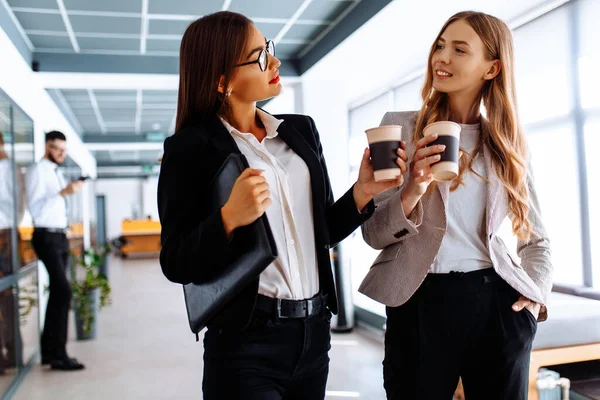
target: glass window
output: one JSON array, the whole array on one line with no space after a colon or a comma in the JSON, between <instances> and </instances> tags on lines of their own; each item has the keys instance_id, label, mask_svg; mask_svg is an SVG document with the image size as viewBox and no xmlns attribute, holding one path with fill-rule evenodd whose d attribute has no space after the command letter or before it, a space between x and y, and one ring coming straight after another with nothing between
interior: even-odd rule
<instances>
[{"instance_id":1,"label":"glass window","mask_svg":"<svg viewBox=\"0 0 600 400\"><path fill-rule=\"evenodd\" d=\"M519 109L522 123L527 124L561 116L568 114L572 108L570 87L571 83L569 64L572 55L569 40L569 11L567 7L562 7L518 29L514 33L515 46L516 80Z\"/></svg>"},{"instance_id":2,"label":"glass window","mask_svg":"<svg viewBox=\"0 0 600 400\"><path fill-rule=\"evenodd\" d=\"M23 347L22 358L24 364L28 362L36 353L39 346L40 335L39 322L38 297L38 287L37 270L33 268L33 272L20 279L18 283L19 293L19 303L20 333Z\"/></svg>"},{"instance_id":3,"label":"glass window","mask_svg":"<svg viewBox=\"0 0 600 400\"><path fill-rule=\"evenodd\" d=\"M18 341L16 337L15 325L16 295L16 289L13 287L9 287L0 292L0 396L7 390L17 374L17 358L16 353L18 346Z\"/></svg>"},{"instance_id":4,"label":"glass window","mask_svg":"<svg viewBox=\"0 0 600 400\"><path fill-rule=\"evenodd\" d=\"M349 157L351 170L356 169L356 174L351 174L351 178L350 182L354 182L357 177L357 173L364 149L368 146L365 131L370 128L379 126L384 114L392 109L391 96L388 92L355 109L349 111L349 117L350 144L349 153Z\"/></svg>"},{"instance_id":5,"label":"glass window","mask_svg":"<svg viewBox=\"0 0 600 400\"><path fill-rule=\"evenodd\" d=\"M267 102L264 106L264 109L268 112L272 114L287 114L296 112L296 88L292 85L285 85L282 89L281 93L276 97Z\"/></svg>"},{"instance_id":6,"label":"glass window","mask_svg":"<svg viewBox=\"0 0 600 400\"><path fill-rule=\"evenodd\" d=\"M532 164L535 181L535 187L538 195L543 221L550 239L555 282L577 285L583 285L582 251L581 244L581 218L578 173L574 131L572 123L543 130L528 132L528 140L531 151Z\"/></svg>"},{"instance_id":7,"label":"glass window","mask_svg":"<svg viewBox=\"0 0 600 400\"><path fill-rule=\"evenodd\" d=\"M600 204L600 180L597 176L597 171L600 171L600 159L597 155L596 149L600 146L600 117L586 123L585 128L585 140L588 183L589 215L591 240L592 246L591 250L592 254L592 266L593 286L600 289L600 247L596 244L600 243L600 209L597 204Z\"/></svg>"},{"instance_id":8,"label":"glass window","mask_svg":"<svg viewBox=\"0 0 600 400\"><path fill-rule=\"evenodd\" d=\"M582 107L585 109L590 109L594 107L600 107L600 99L598 95L600 91L600 83L597 78L596 73L597 67L600 62L600 54L598 51L598 42L600 38L600 26L598 25L597 16L600 15L600 2L596 0L581 0L573 4L579 8L579 22L578 20L580 47L581 51L579 59L579 65L581 96Z\"/></svg>"},{"instance_id":9,"label":"glass window","mask_svg":"<svg viewBox=\"0 0 600 400\"><path fill-rule=\"evenodd\" d=\"M384 114L392 109L391 92L388 92L357 108L350 111L349 116L350 138L349 152L350 168L350 183L358 178L358 171L363 151L368 145L365 130L374 127L379 126ZM357 292L361 283L379 252L365 243L359 228L346 240L342 251L346 252L350 263L352 287L354 295L353 301L355 305L381 315L385 315L385 306L372 300Z\"/></svg>"},{"instance_id":10,"label":"glass window","mask_svg":"<svg viewBox=\"0 0 600 400\"><path fill-rule=\"evenodd\" d=\"M83 237L83 194L81 191L66 198L68 219L70 231L68 235L70 239L81 238ZM75 180L82 175L82 170L73 160L70 156L67 156L61 168L66 182L69 182Z\"/></svg>"},{"instance_id":11,"label":"glass window","mask_svg":"<svg viewBox=\"0 0 600 400\"><path fill-rule=\"evenodd\" d=\"M33 121L25 114L17 108L13 108L14 126L14 134L15 150L14 161L16 169L16 207L18 230L18 253L19 267L23 267L36 260L37 258L31 246L30 241L32 233L32 219L26 204L25 185L25 178L27 171L35 162L34 155L34 138Z\"/></svg>"},{"instance_id":12,"label":"glass window","mask_svg":"<svg viewBox=\"0 0 600 400\"><path fill-rule=\"evenodd\" d=\"M401 111L416 111L420 109L422 105L421 93L421 89L423 85L424 77L420 75L419 77L399 87L394 90L394 110Z\"/></svg>"},{"instance_id":13,"label":"glass window","mask_svg":"<svg viewBox=\"0 0 600 400\"><path fill-rule=\"evenodd\" d=\"M12 134L12 111L10 106L7 101L3 99L0 92L0 279L5 276L13 273L14 242L15 212L14 189L15 191L14 178L14 166L13 159L14 137Z\"/></svg>"}]
</instances>

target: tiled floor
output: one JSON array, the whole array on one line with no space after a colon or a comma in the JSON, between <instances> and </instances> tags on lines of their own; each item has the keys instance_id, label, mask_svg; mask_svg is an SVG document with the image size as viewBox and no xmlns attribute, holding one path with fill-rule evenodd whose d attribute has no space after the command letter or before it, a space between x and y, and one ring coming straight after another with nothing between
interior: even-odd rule
<instances>
[{"instance_id":1,"label":"tiled floor","mask_svg":"<svg viewBox=\"0 0 600 400\"><path fill-rule=\"evenodd\" d=\"M78 342L73 339L69 345L69 353L85 363L88 368L79 372L55 372L37 365L27 376L15 395L15 400L98 399L158 399L201 400L202 360L202 344L197 343L188 328L181 287L166 280L163 276L156 260L121 260L113 257L110 266L110 280L113 287L113 305L101 312L99 320L99 337L96 341ZM334 334L331 354L331 370L328 386L328 399L358 398L372 400L385 399L382 383L381 366L383 347L381 340L356 330L349 334ZM71 338L75 338L71 324Z\"/></svg>"}]
</instances>

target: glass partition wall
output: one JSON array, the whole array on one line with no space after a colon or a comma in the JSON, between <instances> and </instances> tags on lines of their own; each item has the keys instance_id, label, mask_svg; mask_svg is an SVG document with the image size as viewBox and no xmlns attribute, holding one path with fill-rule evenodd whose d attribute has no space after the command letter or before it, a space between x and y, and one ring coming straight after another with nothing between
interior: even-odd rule
<instances>
[{"instance_id":1,"label":"glass partition wall","mask_svg":"<svg viewBox=\"0 0 600 400\"><path fill-rule=\"evenodd\" d=\"M40 327L39 323L37 259L31 246L32 222L26 206L24 180L27 170L34 162L33 121L0 90L0 397L10 395L33 363L39 348Z\"/></svg>"}]
</instances>

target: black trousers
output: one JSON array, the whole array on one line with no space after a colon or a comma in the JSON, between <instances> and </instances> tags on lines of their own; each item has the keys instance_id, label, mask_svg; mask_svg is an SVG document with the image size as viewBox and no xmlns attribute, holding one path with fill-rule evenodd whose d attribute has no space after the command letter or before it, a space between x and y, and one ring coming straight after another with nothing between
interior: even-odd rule
<instances>
[{"instance_id":1,"label":"black trousers","mask_svg":"<svg viewBox=\"0 0 600 400\"><path fill-rule=\"evenodd\" d=\"M44 263L49 275L49 297L47 305L44 328L41 340L41 357L52 359L66 357L66 349L69 311L72 294L71 287L66 275L69 255L69 248L67 236L62 233L53 233L34 230L32 241L33 247L39 259Z\"/></svg>"},{"instance_id":2,"label":"black trousers","mask_svg":"<svg viewBox=\"0 0 600 400\"><path fill-rule=\"evenodd\" d=\"M387 308L387 329L385 335L384 384L388 399L451 400L460 376L462 377L466 400L526 400L528 395L528 383L529 361L532 343L537 329L537 322L529 311L514 312L511 306L521 296L491 269L467 273L430 274L412 298L401 307Z\"/></svg>"},{"instance_id":3,"label":"black trousers","mask_svg":"<svg viewBox=\"0 0 600 400\"><path fill-rule=\"evenodd\" d=\"M318 315L303 319L279 319L257 310L248 329L242 332L229 332L223 329L209 328L204 337L204 364L203 395L204 400L324 400L327 378L329 369L330 329L331 313L325 309L323 315Z\"/></svg>"}]
</instances>

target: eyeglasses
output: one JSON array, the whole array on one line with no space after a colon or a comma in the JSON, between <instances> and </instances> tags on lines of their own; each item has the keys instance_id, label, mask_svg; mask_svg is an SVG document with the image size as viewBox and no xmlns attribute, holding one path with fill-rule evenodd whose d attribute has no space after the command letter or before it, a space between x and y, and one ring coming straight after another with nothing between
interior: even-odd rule
<instances>
[{"instance_id":1,"label":"eyeglasses","mask_svg":"<svg viewBox=\"0 0 600 400\"><path fill-rule=\"evenodd\" d=\"M264 73L268 67L269 58L268 55L275 56L275 45L273 41L269 40L266 43L266 48L262 50L259 54L258 58L256 60L236 65L236 67L244 66L253 64L258 63L260 68Z\"/></svg>"}]
</instances>

